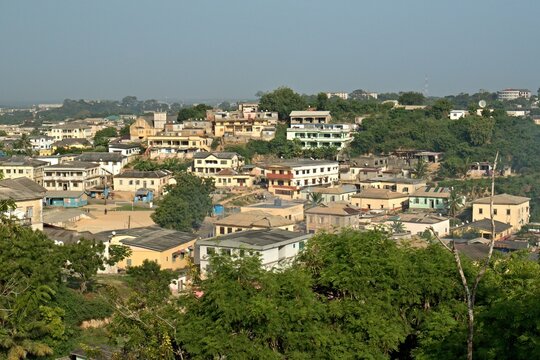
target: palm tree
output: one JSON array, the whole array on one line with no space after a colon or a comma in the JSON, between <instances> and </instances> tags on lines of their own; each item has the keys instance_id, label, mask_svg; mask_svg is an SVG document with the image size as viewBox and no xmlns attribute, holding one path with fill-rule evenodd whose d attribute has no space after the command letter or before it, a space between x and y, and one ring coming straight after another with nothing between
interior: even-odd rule
<instances>
[{"instance_id":1,"label":"palm tree","mask_svg":"<svg viewBox=\"0 0 540 360\"><path fill-rule=\"evenodd\" d=\"M311 208L319 205L323 202L323 197L321 193L315 192L310 192L308 195L308 200Z\"/></svg>"},{"instance_id":2,"label":"palm tree","mask_svg":"<svg viewBox=\"0 0 540 360\"><path fill-rule=\"evenodd\" d=\"M448 200L447 207L449 215L454 219L456 215L463 205L463 197L458 191L453 188L452 187Z\"/></svg>"},{"instance_id":3,"label":"palm tree","mask_svg":"<svg viewBox=\"0 0 540 360\"><path fill-rule=\"evenodd\" d=\"M397 220L394 220L390 226L391 230L393 234L401 233L405 232L405 228L403 223L401 221Z\"/></svg>"}]
</instances>

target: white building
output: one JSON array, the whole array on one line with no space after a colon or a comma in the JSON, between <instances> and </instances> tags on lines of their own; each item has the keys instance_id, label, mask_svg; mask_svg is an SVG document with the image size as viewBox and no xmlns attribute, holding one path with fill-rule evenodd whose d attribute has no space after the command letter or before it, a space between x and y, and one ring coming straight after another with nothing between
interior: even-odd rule
<instances>
[{"instance_id":1,"label":"white building","mask_svg":"<svg viewBox=\"0 0 540 360\"><path fill-rule=\"evenodd\" d=\"M45 135L38 135L34 136L30 136L29 139L32 146L32 150L34 151L47 150L51 150L52 145L55 140L53 137Z\"/></svg>"},{"instance_id":2,"label":"white building","mask_svg":"<svg viewBox=\"0 0 540 360\"><path fill-rule=\"evenodd\" d=\"M90 162L99 164L100 168L110 175L116 175L120 173L122 169L128 162L128 158L120 153L100 152L87 152L83 153L76 158L77 161L86 162Z\"/></svg>"},{"instance_id":3,"label":"white building","mask_svg":"<svg viewBox=\"0 0 540 360\"><path fill-rule=\"evenodd\" d=\"M329 92L327 93L326 94L327 98L338 97L344 100L348 100L349 96L350 95L346 92Z\"/></svg>"},{"instance_id":4,"label":"white building","mask_svg":"<svg viewBox=\"0 0 540 360\"><path fill-rule=\"evenodd\" d=\"M141 149L139 145L137 144L112 143L108 145L108 152L111 153L118 153L125 156L130 160L135 156L139 154Z\"/></svg>"},{"instance_id":5,"label":"white building","mask_svg":"<svg viewBox=\"0 0 540 360\"><path fill-rule=\"evenodd\" d=\"M394 221L401 222L403 225L404 230L409 232L413 235L421 235L432 227L435 232L440 238L448 235L450 230L450 222L449 218L435 214L423 213L408 213L406 214L401 214L385 222L386 225L391 225Z\"/></svg>"},{"instance_id":6,"label":"white building","mask_svg":"<svg viewBox=\"0 0 540 360\"><path fill-rule=\"evenodd\" d=\"M102 171L99 165L100 164L76 161L60 164L48 166L44 170L43 186L48 190L71 191L85 191L96 187L102 185L103 181Z\"/></svg>"},{"instance_id":7,"label":"white building","mask_svg":"<svg viewBox=\"0 0 540 360\"><path fill-rule=\"evenodd\" d=\"M355 129L355 125L349 124L291 124L290 128L287 129L287 140L299 139L302 144L303 148L307 149L312 148L316 148L326 146L333 146L339 149L343 149L348 144L353 141L353 132Z\"/></svg>"},{"instance_id":8,"label":"white building","mask_svg":"<svg viewBox=\"0 0 540 360\"><path fill-rule=\"evenodd\" d=\"M531 95L531 91L527 89L505 89L497 92L498 100L506 101L510 100L514 100L520 98L530 99Z\"/></svg>"},{"instance_id":9,"label":"white building","mask_svg":"<svg viewBox=\"0 0 540 360\"><path fill-rule=\"evenodd\" d=\"M306 243L312 235L310 234L305 234L278 229L271 229L269 230L250 230L232 233L218 238L197 241L196 245L198 249L198 260L202 274L205 275L209 268L210 258L213 254L219 254L244 256L259 254L261 257L263 267L269 270L275 268L279 269L288 266L292 261L304 247Z\"/></svg>"},{"instance_id":10,"label":"white building","mask_svg":"<svg viewBox=\"0 0 540 360\"><path fill-rule=\"evenodd\" d=\"M458 119L466 117L469 114L467 110L451 110L449 114L449 118L452 120L458 120Z\"/></svg>"},{"instance_id":11,"label":"white building","mask_svg":"<svg viewBox=\"0 0 540 360\"><path fill-rule=\"evenodd\" d=\"M311 186L331 185L337 183L339 179L339 166L337 162L333 161L304 159L295 159L297 160L281 161L267 165L264 170L264 174L268 182L268 191L277 196L288 199L297 199L301 198L300 192L303 188Z\"/></svg>"}]
</instances>

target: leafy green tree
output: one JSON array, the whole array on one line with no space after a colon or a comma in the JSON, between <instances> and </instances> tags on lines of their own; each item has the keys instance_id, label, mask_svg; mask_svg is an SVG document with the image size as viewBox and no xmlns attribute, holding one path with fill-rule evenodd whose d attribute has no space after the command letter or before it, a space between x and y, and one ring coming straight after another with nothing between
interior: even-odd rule
<instances>
[{"instance_id":1,"label":"leafy green tree","mask_svg":"<svg viewBox=\"0 0 540 360\"><path fill-rule=\"evenodd\" d=\"M450 193L447 204L447 208L449 215L453 218L455 218L460 209L463 207L463 197L458 191L453 188L452 188L450 192Z\"/></svg>"},{"instance_id":2,"label":"leafy green tree","mask_svg":"<svg viewBox=\"0 0 540 360\"><path fill-rule=\"evenodd\" d=\"M109 142L110 138L112 138L118 136L118 134L115 128L113 127L107 127L107 128L97 131L94 137L94 146L107 146Z\"/></svg>"},{"instance_id":3,"label":"leafy green tree","mask_svg":"<svg viewBox=\"0 0 540 360\"><path fill-rule=\"evenodd\" d=\"M421 179L425 178L427 174L428 168L426 162L421 158L419 158L416 163L414 169L414 173L416 178Z\"/></svg>"},{"instance_id":4,"label":"leafy green tree","mask_svg":"<svg viewBox=\"0 0 540 360\"><path fill-rule=\"evenodd\" d=\"M448 117L449 114L452 109L453 105L449 100L445 99L439 99L435 101L435 103L430 107L429 111L430 115L437 119L442 119Z\"/></svg>"},{"instance_id":5,"label":"leafy green tree","mask_svg":"<svg viewBox=\"0 0 540 360\"><path fill-rule=\"evenodd\" d=\"M158 207L152 215L152 219L159 225L165 228L183 231L191 231L200 227L205 217L211 213L212 209L212 203L210 195L214 188L213 180L209 178L201 178L185 172L180 172L175 177L177 184L168 187L168 193L158 202Z\"/></svg>"},{"instance_id":6,"label":"leafy green tree","mask_svg":"<svg viewBox=\"0 0 540 360\"><path fill-rule=\"evenodd\" d=\"M320 205L323 201L323 197L322 193L316 192L310 192L308 196L309 205L312 207L314 207Z\"/></svg>"},{"instance_id":7,"label":"leafy green tree","mask_svg":"<svg viewBox=\"0 0 540 360\"><path fill-rule=\"evenodd\" d=\"M401 105L423 105L425 101L425 98L423 94L418 92L402 92L399 97L398 100Z\"/></svg>"},{"instance_id":8,"label":"leafy green tree","mask_svg":"<svg viewBox=\"0 0 540 360\"><path fill-rule=\"evenodd\" d=\"M271 92L263 94L260 99L259 104L259 109L278 112L279 118L283 120L288 119L291 111L296 110L306 110L307 104L302 96L296 93L291 89L287 87L281 87Z\"/></svg>"},{"instance_id":9,"label":"leafy green tree","mask_svg":"<svg viewBox=\"0 0 540 360\"><path fill-rule=\"evenodd\" d=\"M204 104L197 104L199 105L188 107L182 108L178 113L177 120L182 123L183 122L187 120L194 119L202 119L206 118L206 111L212 109L212 107Z\"/></svg>"}]
</instances>

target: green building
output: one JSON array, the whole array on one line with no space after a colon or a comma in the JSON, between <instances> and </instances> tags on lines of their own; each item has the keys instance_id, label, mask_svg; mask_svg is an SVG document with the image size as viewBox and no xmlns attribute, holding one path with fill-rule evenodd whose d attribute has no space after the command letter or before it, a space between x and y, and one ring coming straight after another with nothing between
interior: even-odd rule
<instances>
[{"instance_id":1,"label":"green building","mask_svg":"<svg viewBox=\"0 0 540 360\"><path fill-rule=\"evenodd\" d=\"M412 209L441 210L447 210L448 199L450 196L450 189L445 187L439 187L425 186L417 190L410 196L409 201L409 207Z\"/></svg>"}]
</instances>

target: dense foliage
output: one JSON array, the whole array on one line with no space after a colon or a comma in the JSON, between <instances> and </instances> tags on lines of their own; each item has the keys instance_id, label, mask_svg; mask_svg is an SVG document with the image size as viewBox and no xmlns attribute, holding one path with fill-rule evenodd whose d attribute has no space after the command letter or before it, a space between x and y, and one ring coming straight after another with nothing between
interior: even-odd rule
<instances>
[{"instance_id":1,"label":"dense foliage","mask_svg":"<svg viewBox=\"0 0 540 360\"><path fill-rule=\"evenodd\" d=\"M166 159L162 161L158 161L154 160L137 158L133 163L132 161L131 165L135 170L144 171L168 170L174 173L185 171L192 165L192 162L174 158Z\"/></svg>"},{"instance_id":2,"label":"dense foliage","mask_svg":"<svg viewBox=\"0 0 540 360\"><path fill-rule=\"evenodd\" d=\"M285 120L288 119L291 111L300 110L305 110L307 107L307 103L303 97L287 87L281 87L273 91L262 95L259 102L259 108L263 111L273 111L278 112L279 119Z\"/></svg>"},{"instance_id":3,"label":"dense foliage","mask_svg":"<svg viewBox=\"0 0 540 360\"><path fill-rule=\"evenodd\" d=\"M206 117L206 110L208 110L212 109L212 107L204 104L197 104L199 105L188 107L182 108L178 113L177 119L180 123L190 119L205 119Z\"/></svg>"},{"instance_id":4,"label":"dense foliage","mask_svg":"<svg viewBox=\"0 0 540 360\"><path fill-rule=\"evenodd\" d=\"M348 230L338 234L320 234L311 239L294 266L278 271L262 270L257 256L214 255L206 279L195 281L196 292L183 293L179 298L166 297L167 279L173 279L167 272L156 272L156 265L145 264L138 273L133 290L135 294L114 317L111 328L119 341L122 357L156 359L260 358L271 359L409 359L450 359L463 358L465 351L465 306L460 282L451 254L437 245L415 248L397 244L381 232L357 232ZM508 257L497 257L480 287L477 302L477 341L475 346L477 358L503 358L526 359L538 352L536 343L540 338L536 325L538 321L535 298L540 288L540 265L518 254ZM478 268L464 258L467 277L474 276Z\"/></svg>"},{"instance_id":5,"label":"dense foliage","mask_svg":"<svg viewBox=\"0 0 540 360\"><path fill-rule=\"evenodd\" d=\"M191 231L200 227L205 217L211 213L212 209L212 203L210 195L214 188L213 179L209 178L202 178L185 172L181 172L175 175L176 185L168 185L167 192L159 201L157 210L151 216L154 221L161 227L183 231Z\"/></svg>"},{"instance_id":6,"label":"dense foliage","mask_svg":"<svg viewBox=\"0 0 540 360\"><path fill-rule=\"evenodd\" d=\"M110 138L113 138L119 135L114 127L107 127L107 128L97 131L94 137L94 146L107 146L109 143Z\"/></svg>"}]
</instances>

